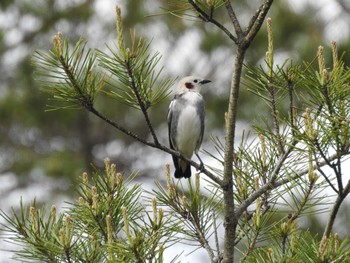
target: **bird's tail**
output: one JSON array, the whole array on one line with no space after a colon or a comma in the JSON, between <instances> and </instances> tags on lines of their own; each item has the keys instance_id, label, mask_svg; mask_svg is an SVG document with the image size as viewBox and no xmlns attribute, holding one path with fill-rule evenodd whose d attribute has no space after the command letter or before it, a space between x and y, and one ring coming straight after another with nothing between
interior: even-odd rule
<instances>
[{"instance_id":1,"label":"bird's tail","mask_svg":"<svg viewBox=\"0 0 350 263\"><path fill-rule=\"evenodd\" d=\"M188 163L177 158L176 157L176 161L174 158L175 169L175 173L174 174L175 178L190 178L191 176L191 165Z\"/></svg>"}]
</instances>

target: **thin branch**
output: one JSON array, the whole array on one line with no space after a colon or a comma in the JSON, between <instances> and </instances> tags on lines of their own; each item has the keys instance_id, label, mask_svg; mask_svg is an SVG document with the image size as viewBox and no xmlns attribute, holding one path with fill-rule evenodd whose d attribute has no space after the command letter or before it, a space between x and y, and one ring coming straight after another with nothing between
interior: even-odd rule
<instances>
[{"instance_id":1,"label":"thin branch","mask_svg":"<svg viewBox=\"0 0 350 263\"><path fill-rule=\"evenodd\" d=\"M212 17L212 14L209 15L203 10L192 0L188 0L188 1L194 9L198 12L199 16L204 22L208 22L213 24L223 31L234 43L238 44L237 39L224 25L220 23Z\"/></svg>"},{"instance_id":2,"label":"thin branch","mask_svg":"<svg viewBox=\"0 0 350 263\"><path fill-rule=\"evenodd\" d=\"M275 135L277 139L278 147L278 152L279 154L283 154L284 152L283 142L280 133L280 128L279 130L280 125L279 120L279 116L276 105L276 101L275 90L274 86L270 83L268 86L268 91L270 95L270 101L271 105L272 113L274 128Z\"/></svg>"},{"instance_id":3,"label":"thin branch","mask_svg":"<svg viewBox=\"0 0 350 263\"><path fill-rule=\"evenodd\" d=\"M70 83L74 89L79 95L79 99L78 99L82 106L86 108L91 107L93 103L93 101L92 97L86 95L82 90L71 69L67 63L66 62L65 58L61 55L59 57L60 64L61 62L62 67L70 82Z\"/></svg>"},{"instance_id":4,"label":"thin branch","mask_svg":"<svg viewBox=\"0 0 350 263\"><path fill-rule=\"evenodd\" d=\"M214 232L215 244L216 246L217 254L219 257L221 253L220 252L220 246L218 236L218 228L217 226L215 213L213 210L212 216L213 224Z\"/></svg>"},{"instance_id":5,"label":"thin branch","mask_svg":"<svg viewBox=\"0 0 350 263\"><path fill-rule=\"evenodd\" d=\"M242 262L246 260L248 256L252 253L256 245L258 236L259 236L259 231L258 229L255 233L254 231L254 236L250 243L249 244L248 248L242 260Z\"/></svg>"},{"instance_id":6,"label":"thin branch","mask_svg":"<svg viewBox=\"0 0 350 263\"><path fill-rule=\"evenodd\" d=\"M242 37L243 33L241 26L234 11L230 2L231 1L226 1L225 6L232 23L235 29L236 34L239 40Z\"/></svg>"},{"instance_id":7,"label":"thin branch","mask_svg":"<svg viewBox=\"0 0 350 263\"><path fill-rule=\"evenodd\" d=\"M260 29L263 22L273 2L273 0L266 0L259 8L256 13L253 17L248 27L245 32L246 37L246 41L248 42L252 41Z\"/></svg>"},{"instance_id":8,"label":"thin branch","mask_svg":"<svg viewBox=\"0 0 350 263\"><path fill-rule=\"evenodd\" d=\"M195 212L184 205L178 205L182 203L183 199L179 196L177 192L176 193L176 202L172 203L173 207L177 213L181 215L182 220L188 224L189 224L190 229L195 231L195 237L201 246L202 247L206 250L209 256L210 260L210 262L214 263L217 262L214 254L214 250L211 247L207 238L206 237L202 227L200 224L200 220L201 220Z\"/></svg>"},{"instance_id":9,"label":"thin branch","mask_svg":"<svg viewBox=\"0 0 350 263\"><path fill-rule=\"evenodd\" d=\"M317 138L313 141L315 142L313 142L317 149L318 153L320 153L320 154L322 158L329 167L332 167L333 166L331 162L328 159L322 149Z\"/></svg>"},{"instance_id":10,"label":"thin branch","mask_svg":"<svg viewBox=\"0 0 350 263\"><path fill-rule=\"evenodd\" d=\"M328 110L330 114L330 119L332 127L334 132L336 132L335 136L336 146L336 150L338 153L337 164L335 165L331 165L329 166L333 169L337 179L338 188L340 193L343 191L343 187L341 171L341 154L339 154L341 150L342 146L341 145L341 141L338 135L339 127L336 120L336 116L334 108L331 101L332 101L329 95L329 87L328 85L324 85L323 89L323 93Z\"/></svg>"},{"instance_id":11,"label":"thin branch","mask_svg":"<svg viewBox=\"0 0 350 263\"><path fill-rule=\"evenodd\" d=\"M290 183L298 179L309 172L309 167L306 167L294 175L294 176L279 180L280 181L275 181L275 177L270 179L267 183L263 185L256 191L250 195L247 199L242 202L240 206L236 208L236 216L240 216L247 209L249 205L253 203L255 200L266 192L277 188L288 183ZM328 161L332 161L338 159L337 154L332 154L328 159ZM321 167L327 164L326 161L322 160L317 164ZM314 169L318 169L316 165L314 165ZM350 190L350 185L348 186Z\"/></svg>"},{"instance_id":12,"label":"thin branch","mask_svg":"<svg viewBox=\"0 0 350 263\"><path fill-rule=\"evenodd\" d=\"M340 207L340 206L346 197L350 192L350 182L349 180L346 186L343 191L338 194L337 198L334 205L327 223L327 225L324 232L323 237L329 238L330 235L338 212Z\"/></svg>"},{"instance_id":13,"label":"thin branch","mask_svg":"<svg viewBox=\"0 0 350 263\"><path fill-rule=\"evenodd\" d=\"M339 192L335 187L332 182L331 182L327 176L319 166L318 160L317 162L316 160L317 171L321 174L328 184L333 190L335 193L339 194Z\"/></svg>"},{"instance_id":14,"label":"thin branch","mask_svg":"<svg viewBox=\"0 0 350 263\"><path fill-rule=\"evenodd\" d=\"M136 84L135 81L131 65L129 60L127 63L126 61L126 66L130 82L131 86L132 89L137 99L139 105L144 116L150 132L153 138L155 145L159 145L159 141L158 140L154 130L153 125L152 125L148 115L147 109L144 102L141 97Z\"/></svg>"},{"instance_id":15,"label":"thin branch","mask_svg":"<svg viewBox=\"0 0 350 263\"><path fill-rule=\"evenodd\" d=\"M244 232L241 236L236 239L234 243L235 243L235 246L239 244L239 243L246 235ZM262 216L266 214L269 210L271 208L270 206L266 206L265 209L264 207L261 213ZM246 224L251 220L254 214L254 212L250 212L252 213L248 213L247 219L247 223ZM249 232L252 227L247 227L247 230L246 233L248 230ZM245 226L243 225L240 227L242 228Z\"/></svg>"},{"instance_id":16,"label":"thin branch","mask_svg":"<svg viewBox=\"0 0 350 263\"><path fill-rule=\"evenodd\" d=\"M313 189L316 182L316 180L313 180L313 181L309 183L307 190L302 201L299 205L299 207L297 207L296 212L295 212L289 217L288 222L289 223L290 223L296 220L301 214L303 210L303 209L306 205L308 200L311 195Z\"/></svg>"},{"instance_id":17,"label":"thin branch","mask_svg":"<svg viewBox=\"0 0 350 263\"><path fill-rule=\"evenodd\" d=\"M293 138L295 137L296 130L295 119L295 113L294 98L293 93L294 89L294 85L290 77L288 76L286 76L287 81L287 85L289 100L289 108L290 122L291 130Z\"/></svg>"},{"instance_id":18,"label":"thin branch","mask_svg":"<svg viewBox=\"0 0 350 263\"><path fill-rule=\"evenodd\" d=\"M191 218L189 219L194 227L195 227L196 233L198 240L198 241L207 252L211 261L212 262L214 263L215 261L215 256L213 250L210 245L201 228L198 224L196 220L195 221L193 217L189 217Z\"/></svg>"},{"instance_id":19,"label":"thin branch","mask_svg":"<svg viewBox=\"0 0 350 263\"><path fill-rule=\"evenodd\" d=\"M337 193L340 192L340 194L343 190L343 187L341 175L338 170L336 165L332 164L328 159L322 149L317 139L317 137L314 141L314 145L315 145L318 151L323 159L330 168L332 168L336 176L338 187ZM338 152L338 156L337 160L339 164L341 156ZM334 191L334 186L332 186L332 187ZM339 169L341 170L340 167Z\"/></svg>"},{"instance_id":20,"label":"thin branch","mask_svg":"<svg viewBox=\"0 0 350 263\"><path fill-rule=\"evenodd\" d=\"M251 29L255 23L255 22L260 14L261 11L264 5L261 5L255 13L250 20L248 25L247 28L246 28L244 33L247 34Z\"/></svg>"}]
</instances>

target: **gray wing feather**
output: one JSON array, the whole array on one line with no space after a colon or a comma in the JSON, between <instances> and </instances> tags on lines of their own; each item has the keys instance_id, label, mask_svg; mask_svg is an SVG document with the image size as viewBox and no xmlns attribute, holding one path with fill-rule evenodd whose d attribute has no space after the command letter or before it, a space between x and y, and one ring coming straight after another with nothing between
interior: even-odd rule
<instances>
[{"instance_id":1,"label":"gray wing feather","mask_svg":"<svg viewBox=\"0 0 350 263\"><path fill-rule=\"evenodd\" d=\"M169 106L167 121L168 119L168 132L170 148L172 149L176 149L174 147L176 134L173 133L176 133L176 129L173 129L176 127L173 127L174 123L173 117L174 113L174 111L175 97L171 102Z\"/></svg>"},{"instance_id":2,"label":"gray wing feather","mask_svg":"<svg viewBox=\"0 0 350 263\"><path fill-rule=\"evenodd\" d=\"M197 153L202 143L203 139L204 132L205 126L205 114L204 101L203 99L199 101L197 106L198 110L197 113L199 116L201 125L200 129L201 129L200 133L200 137L198 139L196 146L196 151Z\"/></svg>"}]
</instances>

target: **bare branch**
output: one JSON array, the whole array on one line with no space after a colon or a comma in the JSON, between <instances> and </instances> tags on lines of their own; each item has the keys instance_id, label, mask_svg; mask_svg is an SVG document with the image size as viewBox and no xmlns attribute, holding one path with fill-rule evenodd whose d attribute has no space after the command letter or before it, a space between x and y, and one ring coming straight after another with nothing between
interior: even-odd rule
<instances>
[{"instance_id":1,"label":"bare branch","mask_svg":"<svg viewBox=\"0 0 350 263\"><path fill-rule=\"evenodd\" d=\"M233 165L234 143L236 124L240 83L243 64L246 48L238 47L236 55L234 71L232 75L228 111L226 117L226 132L224 156L224 175L222 188L224 193L224 204L225 208L224 221L225 232L224 243L224 255L223 262L233 262L234 246L235 234L238 221L236 216L234 217L235 212L234 203L233 180Z\"/></svg>"},{"instance_id":2,"label":"bare branch","mask_svg":"<svg viewBox=\"0 0 350 263\"><path fill-rule=\"evenodd\" d=\"M325 237L329 238L330 235L338 212L340 207L340 206L346 197L350 192L350 182L349 180L346 186L343 190L344 191L339 193L335 202L332 210L328 220L327 225L324 232L323 237Z\"/></svg>"},{"instance_id":3,"label":"bare branch","mask_svg":"<svg viewBox=\"0 0 350 263\"><path fill-rule=\"evenodd\" d=\"M230 2L231 1L226 1L225 6L227 10L228 14L235 29L236 34L239 40L242 36L243 32L240 24L238 20Z\"/></svg>"},{"instance_id":4,"label":"bare branch","mask_svg":"<svg viewBox=\"0 0 350 263\"><path fill-rule=\"evenodd\" d=\"M252 18L248 27L244 32L246 36L246 41L249 42L253 40L260 29L263 22L273 2L273 0L266 0L260 7Z\"/></svg>"},{"instance_id":5,"label":"bare branch","mask_svg":"<svg viewBox=\"0 0 350 263\"><path fill-rule=\"evenodd\" d=\"M203 10L192 0L187 0L198 13L200 18L205 22L208 22L213 24L223 31L234 43L238 44L237 39L224 25L220 23L212 17L212 14L209 15Z\"/></svg>"}]
</instances>

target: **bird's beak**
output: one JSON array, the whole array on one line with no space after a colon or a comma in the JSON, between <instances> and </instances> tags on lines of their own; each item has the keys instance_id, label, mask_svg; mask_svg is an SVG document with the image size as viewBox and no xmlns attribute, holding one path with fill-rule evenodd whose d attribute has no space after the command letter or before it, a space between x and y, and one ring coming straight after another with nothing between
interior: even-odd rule
<instances>
[{"instance_id":1,"label":"bird's beak","mask_svg":"<svg viewBox=\"0 0 350 263\"><path fill-rule=\"evenodd\" d=\"M203 80L199 82L201 85L211 82L211 80Z\"/></svg>"}]
</instances>

